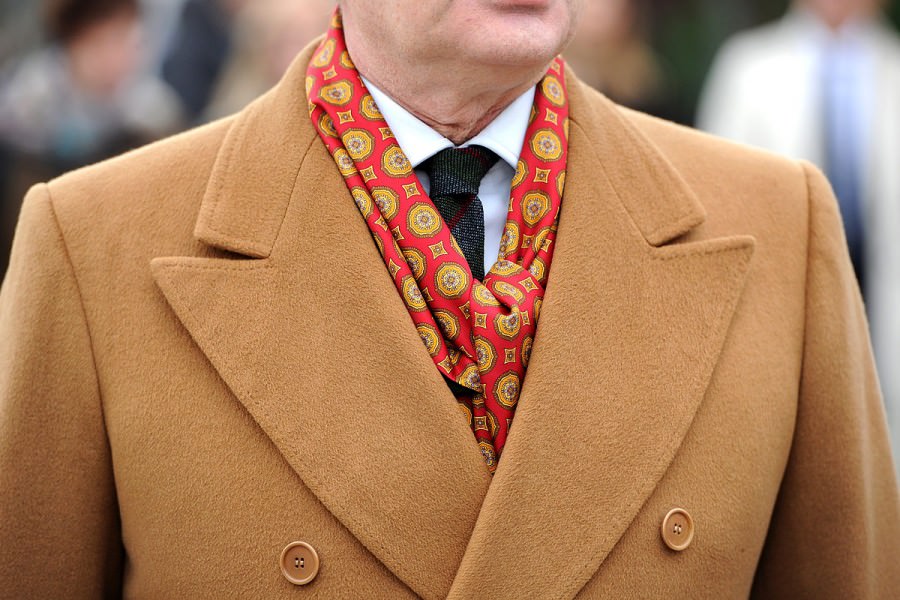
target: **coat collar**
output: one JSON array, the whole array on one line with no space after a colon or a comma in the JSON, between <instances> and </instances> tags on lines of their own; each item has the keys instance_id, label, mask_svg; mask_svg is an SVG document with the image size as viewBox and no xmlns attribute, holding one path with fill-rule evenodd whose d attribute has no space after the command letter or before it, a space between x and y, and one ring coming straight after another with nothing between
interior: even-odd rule
<instances>
[{"instance_id":1,"label":"coat collar","mask_svg":"<svg viewBox=\"0 0 900 600\"><path fill-rule=\"evenodd\" d=\"M752 252L752 239L732 238L665 246L704 220L702 205L666 160L610 103L572 80L569 173L545 305L517 414L498 472L491 481L468 427L419 338L338 171L308 119L303 82L311 48L299 56L280 85L242 112L231 125L212 173L194 233L203 243L256 260L162 256L151 263L158 286L200 349L306 485L372 553L417 594L425 598L528 597L540 576L544 590L549 576L559 597L573 597L603 562L671 462L704 395L738 299ZM535 547L554 547L553 553L534 553Z\"/></svg>"},{"instance_id":2,"label":"coat collar","mask_svg":"<svg viewBox=\"0 0 900 600\"><path fill-rule=\"evenodd\" d=\"M255 258L267 258L271 253L293 195L299 168L319 140L306 112L307 100L303 83L312 45L298 57L280 84L237 115L225 137L211 175L195 230L196 238L209 245ZM690 189L662 155L626 121L616 114L616 109L606 100L591 104L587 97L597 94L572 77L569 86L572 121L586 129L590 138L591 155L603 151L608 164L606 174L615 189L629 191L619 195L633 222L649 244L659 246L685 233L705 220L704 210Z\"/></svg>"}]
</instances>

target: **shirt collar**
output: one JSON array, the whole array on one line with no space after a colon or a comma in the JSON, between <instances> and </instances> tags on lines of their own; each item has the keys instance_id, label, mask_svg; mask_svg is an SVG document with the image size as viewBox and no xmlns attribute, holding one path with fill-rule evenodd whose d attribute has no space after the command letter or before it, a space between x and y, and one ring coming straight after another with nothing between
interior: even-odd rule
<instances>
[{"instance_id":1,"label":"shirt collar","mask_svg":"<svg viewBox=\"0 0 900 600\"><path fill-rule=\"evenodd\" d=\"M398 143L414 168L440 151L455 146L451 141L420 120L392 99L368 80L362 78ZM517 98L475 137L460 146L478 145L490 149L515 170L525 140L536 87L532 87Z\"/></svg>"}]
</instances>

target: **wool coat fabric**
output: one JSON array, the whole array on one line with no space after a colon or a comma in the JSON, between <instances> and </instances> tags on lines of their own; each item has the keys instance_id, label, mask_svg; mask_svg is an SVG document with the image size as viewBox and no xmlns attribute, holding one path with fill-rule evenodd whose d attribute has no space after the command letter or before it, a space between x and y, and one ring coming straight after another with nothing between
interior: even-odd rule
<instances>
[{"instance_id":1,"label":"wool coat fabric","mask_svg":"<svg viewBox=\"0 0 900 600\"><path fill-rule=\"evenodd\" d=\"M454 599L687 598L890 598L900 591L900 505L860 298L852 277L835 202L824 178L812 168L621 109L570 77L571 115L568 177L545 304L513 427L495 477L489 476L470 429L428 355L338 171L307 117L304 81L308 50L273 91L232 117L33 188L24 203L8 275L0 293L0 598L450 598ZM298 539L316 548L322 565L314 581L298 588L281 576L281 549ZM694 518L694 542L680 553L667 548L660 534L664 515L678 506Z\"/></svg>"}]
</instances>

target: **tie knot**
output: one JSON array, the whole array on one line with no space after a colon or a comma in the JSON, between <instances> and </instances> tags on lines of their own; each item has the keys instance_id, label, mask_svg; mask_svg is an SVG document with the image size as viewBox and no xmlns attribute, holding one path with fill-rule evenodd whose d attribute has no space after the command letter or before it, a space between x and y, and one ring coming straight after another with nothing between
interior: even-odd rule
<instances>
[{"instance_id":1,"label":"tie knot","mask_svg":"<svg viewBox=\"0 0 900 600\"><path fill-rule=\"evenodd\" d=\"M471 146L463 148L450 148L440 151L421 165L428 175L430 180L432 198L440 196L453 195L477 195L481 180L499 159L497 155L488 149L478 146Z\"/></svg>"}]
</instances>

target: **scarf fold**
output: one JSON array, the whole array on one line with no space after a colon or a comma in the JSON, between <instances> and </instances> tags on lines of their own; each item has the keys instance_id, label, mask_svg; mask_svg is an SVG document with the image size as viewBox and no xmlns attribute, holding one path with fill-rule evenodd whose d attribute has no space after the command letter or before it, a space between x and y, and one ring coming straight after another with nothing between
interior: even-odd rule
<instances>
[{"instance_id":1,"label":"scarf fold","mask_svg":"<svg viewBox=\"0 0 900 600\"><path fill-rule=\"evenodd\" d=\"M511 425L529 361L553 253L560 205L565 183L568 134L568 103L564 80L564 62L557 57L537 87L529 125L512 184L508 216L497 261L481 281L475 279L461 249L422 186L354 66L344 42L340 13L336 10L329 33L312 57L306 81L311 119L346 182L351 195L367 225L426 348L441 374L471 392L458 398L491 474L495 471Z\"/></svg>"}]
</instances>

